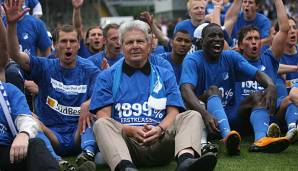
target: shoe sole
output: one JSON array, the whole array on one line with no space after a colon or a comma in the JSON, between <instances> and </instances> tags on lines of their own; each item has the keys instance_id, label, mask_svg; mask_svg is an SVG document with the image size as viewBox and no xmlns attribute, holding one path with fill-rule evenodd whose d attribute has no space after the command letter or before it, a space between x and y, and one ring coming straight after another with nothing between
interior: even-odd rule
<instances>
[{"instance_id":1,"label":"shoe sole","mask_svg":"<svg viewBox=\"0 0 298 171\"><path fill-rule=\"evenodd\" d=\"M226 145L227 151L229 155L240 155L240 150L238 148L240 144L240 140L238 136L235 134L231 135L227 140Z\"/></svg>"},{"instance_id":2,"label":"shoe sole","mask_svg":"<svg viewBox=\"0 0 298 171\"><path fill-rule=\"evenodd\" d=\"M210 171L214 170L215 167L217 162L217 157L214 155L207 155L209 154L206 155L201 157L200 160L198 160L194 163L193 164L189 169L188 171L196 171L201 170L206 171Z\"/></svg>"},{"instance_id":3,"label":"shoe sole","mask_svg":"<svg viewBox=\"0 0 298 171\"><path fill-rule=\"evenodd\" d=\"M261 149L257 150L260 152L269 153L279 153L285 150L289 147L290 144L288 140L284 139L283 140L277 141L267 145L268 146L262 147L258 147Z\"/></svg>"}]
</instances>

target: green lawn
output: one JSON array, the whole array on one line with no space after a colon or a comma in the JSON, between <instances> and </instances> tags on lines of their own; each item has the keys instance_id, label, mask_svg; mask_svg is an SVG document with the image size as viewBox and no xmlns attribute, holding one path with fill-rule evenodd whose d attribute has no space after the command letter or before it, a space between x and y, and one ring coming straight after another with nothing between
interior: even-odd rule
<instances>
[{"instance_id":1,"label":"green lawn","mask_svg":"<svg viewBox=\"0 0 298 171\"><path fill-rule=\"evenodd\" d=\"M220 144L220 151L217 165L215 170L218 171L222 170L225 171L230 170L245 171L249 170L256 171L275 171L273 170L280 171L298 171L298 143L291 145L288 149L283 152L279 154L254 153L249 153L248 150L249 143L252 140L245 139L241 145L241 156L228 156L225 152L224 146ZM139 168L140 171L174 171L176 167L176 162L172 161L170 164L163 167ZM97 168L98 171L109 171L109 167L102 165L98 165ZM73 162L74 158L69 159Z\"/></svg>"}]
</instances>

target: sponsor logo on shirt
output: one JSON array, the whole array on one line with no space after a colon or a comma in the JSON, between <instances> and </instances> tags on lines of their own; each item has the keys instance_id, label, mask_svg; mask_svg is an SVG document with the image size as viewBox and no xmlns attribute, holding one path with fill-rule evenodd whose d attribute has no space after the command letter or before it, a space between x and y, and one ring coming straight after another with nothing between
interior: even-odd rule
<instances>
[{"instance_id":1,"label":"sponsor logo on shirt","mask_svg":"<svg viewBox=\"0 0 298 171\"><path fill-rule=\"evenodd\" d=\"M115 106L115 111L119 118L121 123L123 124L134 125L155 124L161 123L160 122L164 116L163 110L155 110L151 108L148 107L148 103L147 101L142 104L140 103L129 104L131 103L117 103Z\"/></svg>"},{"instance_id":2,"label":"sponsor logo on shirt","mask_svg":"<svg viewBox=\"0 0 298 171\"><path fill-rule=\"evenodd\" d=\"M70 116L79 116L80 114L80 112L81 108L79 107L65 106L58 103L58 101L53 98L52 98L48 96L47 99L47 100L46 104L52 109L63 115Z\"/></svg>"},{"instance_id":3,"label":"sponsor logo on shirt","mask_svg":"<svg viewBox=\"0 0 298 171\"><path fill-rule=\"evenodd\" d=\"M27 33L23 33L22 36L24 40L27 40L29 38L29 34Z\"/></svg>"},{"instance_id":4,"label":"sponsor logo on shirt","mask_svg":"<svg viewBox=\"0 0 298 171\"><path fill-rule=\"evenodd\" d=\"M87 91L87 85L64 85L63 83L52 78L51 77L51 82L52 86L56 91L69 95L76 95L80 93L86 93Z\"/></svg>"},{"instance_id":5,"label":"sponsor logo on shirt","mask_svg":"<svg viewBox=\"0 0 298 171\"><path fill-rule=\"evenodd\" d=\"M259 66L259 68L260 71L265 71L266 69L267 68L263 65Z\"/></svg>"},{"instance_id":6,"label":"sponsor logo on shirt","mask_svg":"<svg viewBox=\"0 0 298 171\"><path fill-rule=\"evenodd\" d=\"M229 78L229 74L230 73L226 72L224 73L223 74L223 79L226 80Z\"/></svg>"},{"instance_id":7,"label":"sponsor logo on shirt","mask_svg":"<svg viewBox=\"0 0 298 171\"><path fill-rule=\"evenodd\" d=\"M241 85L242 89L243 90L242 95L246 96L252 93L259 92L259 91L263 91L264 89L263 87L259 85L257 81L246 81L241 83L243 84Z\"/></svg>"}]
</instances>

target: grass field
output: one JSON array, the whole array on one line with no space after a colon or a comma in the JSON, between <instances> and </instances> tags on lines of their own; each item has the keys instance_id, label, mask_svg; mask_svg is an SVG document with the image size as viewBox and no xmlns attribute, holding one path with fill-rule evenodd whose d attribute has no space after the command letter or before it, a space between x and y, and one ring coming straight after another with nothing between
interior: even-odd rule
<instances>
[{"instance_id":1,"label":"grass field","mask_svg":"<svg viewBox=\"0 0 298 171\"><path fill-rule=\"evenodd\" d=\"M228 170L237 171L248 171L246 170L255 171L298 171L298 143L291 145L288 149L283 152L279 154L254 153L249 153L248 150L249 145L252 140L246 139L241 144L241 156L228 156L225 152L224 146L220 144L220 151L217 165L214 171L230 171ZM161 167L139 168L140 171L174 171L176 167L176 162L173 161L168 165ZM108 166L102 165L97 165L97 171L109 171ZM70 162L74 162L74 158L70 158Z\"/></svg>"}]
</instances>

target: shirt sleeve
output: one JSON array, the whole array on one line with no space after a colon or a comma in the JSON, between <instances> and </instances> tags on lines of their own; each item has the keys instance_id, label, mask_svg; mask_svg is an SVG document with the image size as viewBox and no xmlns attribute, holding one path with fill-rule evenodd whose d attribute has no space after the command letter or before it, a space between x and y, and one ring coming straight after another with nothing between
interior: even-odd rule
<instances>
[{"instance_id":1,"label":"shirt sleeve","mask_svg":"<svg viewBox=\"0 0 298 171\"><path fill-rule=\"evenodd\" d=\"M7 83L6 90L6 91L8 95L8 99L10 104L13 121L14 120L16 119L18 115L31 115L31 112L27 103L25 96L18 88L11 84Z\"/></svg>"},{"instance_id":2,"label":"shirt sleeve","mask_svg":"<svg viewBox=\"0 0 298 171\"><path fill-rule=\"evenodd\" d=\"M270 20L267 18L265 16L261 22L262 24L260 28L259 28L260 30L262 40L263 39L269 36L270 32L271 24Z\"/></svg>"},{"instance_id":3,"label":"shirt sleeve","mask_svg":"<svg viewBox=\"0 0 298 171\"><path fill-rule=\"evenodd\" d=\"M112 75L110 69L109 70L105 70L101 73L100 73L96 79L96 80L91 98L90 106L89 109L91 113L96 114L98 110L99 110L104 107L111 105L115 102L114 101L112 93Z\"/></svg>"},{"instance_id":4,"label":"shirt sleeve","mask_svg":"<svg viewBox=\"0 0 298 171\"><path fill-rule=\"evenodd\" d=\"M47 49L51 47L52 43L52 42L49 37L47 31L47 30L44 23L39 19L37 19L37 25L39 34L38 37L39 38L38 41L37 46L41 51L45 51Z\"/></svg>"},{"instance_id":5,"label":"shirt sleeve","mask_svg":"<svg viewBox=\"0 0 298 171\"><path fill-rule=\"evenodd\" d=\"M47 58L43 58L34 56L30 56L30 71L25 73L28 74L29 78L30 79L31 79L37 83L41 80L42 80L43 76L43 73L46 72L47 66Z\"/></svg>"},{"instance_id":6,"label":"shirt sleeve","mask_svg":"<svg viewBox=\"0 0 298 171\"><path fill-rule=\"evenodd\" d=\"M257 68L250 64L249 63L242 55L237 52L229 51L233 53L232 54L234 60L234 64L236 69L236 73L237 79L238 81L253 80L255 79L256 73L258 70ZM239 75L238 73L239 71Z\"/></svg>"},{"instance_id":7,"label":"shirt sleeve","mask_svg":"<svg viewBox=\"0 0 298 171\"><path fill-rule=\"evenodd\" d=\"M180 81L180 86L184 84L190 84L195 87L196 87L198 82L198 78L199 68L197 67L197 63L192 57L191 59L191 55L194 55L194 53L192 54L187 55L183 62L182 69L182 71Z\"/></svg>"}]
</instances>

